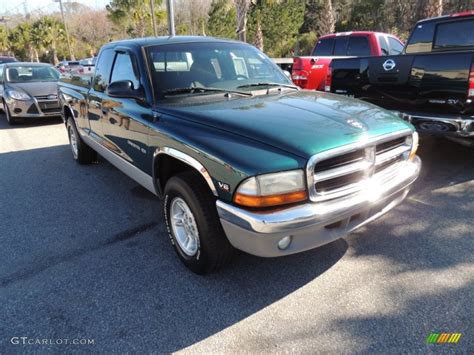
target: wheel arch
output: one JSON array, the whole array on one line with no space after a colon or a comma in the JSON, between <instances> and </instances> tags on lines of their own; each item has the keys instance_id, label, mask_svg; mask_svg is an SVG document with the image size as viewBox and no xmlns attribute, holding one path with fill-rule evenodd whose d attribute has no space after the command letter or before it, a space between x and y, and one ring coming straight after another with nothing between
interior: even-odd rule
<instances>
[{"instance_id":1,"label":"wheel arch","mask_svg":"<svg viewBox=\"0 0 474 355\"><path fill-rule=\"evenodd\" d=\"M162 147L155 150L153 158L153 168L152 166L153 180L158 196L162 197L165 185L169 178L178 173L186 171L195 171L198 175L202 177L205 182L214 196L218 197L218 194L213 181L208 171L199 161L185 153L173 148L167 147Z\"/></svg>"}]
</instances>

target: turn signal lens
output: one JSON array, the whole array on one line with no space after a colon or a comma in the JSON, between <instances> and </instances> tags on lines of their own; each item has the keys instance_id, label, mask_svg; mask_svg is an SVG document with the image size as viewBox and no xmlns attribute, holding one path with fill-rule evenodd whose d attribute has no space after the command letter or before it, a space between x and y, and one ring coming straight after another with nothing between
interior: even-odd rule
<instances>
[{"instance_id":1,"label":"turn signal lens","mask_svg":"<svg viewBox=\"0 0 474 355\"><path fill-rule=\"evenodd\" d=\"M308 198L306 191L298 191L284 194L263 196L254 196L242 194L237 192L234 197L234 202L240 205L248 207L269 207L276 206L304 201Z\"/></svg>"},{"instance_id":2,"label":"turn signal lens","mask_svg":"<svg viewBox=\"0 0 474 355\"><path fill-rule=\"evenodd\" d=\"M412 147L410 152L409 159L410 161L414 159L415 158L419 143L419 137L417 132L414 132L412 138L413 136Z\"/></svg>"}]
</instances>

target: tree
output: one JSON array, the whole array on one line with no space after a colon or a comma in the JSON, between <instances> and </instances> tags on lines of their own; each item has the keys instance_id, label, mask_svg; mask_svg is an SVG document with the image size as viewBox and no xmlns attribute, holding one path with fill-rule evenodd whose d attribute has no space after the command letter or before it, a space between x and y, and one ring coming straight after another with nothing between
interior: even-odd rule
<instances>
[{"instance_id":1,"label":"tree","mask_svg":"<svg viewBox=\"0 0 474 355\"><path fill-rule=\"evenodd\" d=\"M441 16L443 12L443 0L425 0L421 2L420 13L420 17L424 18L428 18L432 17Z\"/></svg>"},{"instance_id":2,"label":"tree","mask_svg":"<svg viewBox=\"0 0 474 355\"><path fill-rule=\"evenodd\" d=\"M155 7L155 17L159 20L164 18L163 11L159 9L163 0L111 0L109 4L105 6L108 13L108 18L115 24L125 28L127 34L133 37L143 37L147 34L151 34L151 28L150 1L154 1Z\"/></svg>"},{"instance_id":3,"label":"tree","mask_svg":"<svg viewBox=\"0 0 474 355\"><path fill-rule=\"evenodd\" d=\"M33 24L36 42L36 45L39 47L45 48L50 51L53 63L55 65L59 63L58 54L57 52L58 44L62 42L64 44L66 39L64 27L62 23L54 17L48 16L44 16Z\"/></svg>"},{"instance_id":4,"label":"tree","mask_svg":"<svg viewBox=\"0 0 474 355\"><path fill-rule=\"evenodd\" d=\"M211 7L209 11L209 17L207 29L209 34L213 36L234 39L236 39L236 35L235 24L237 22L236 9L232 2L228 0L213 0Z\"/></svg>"},{"instance_id":5,"label":"tree","mask_svg":"<svg viewBox=\"0 0 474 355\"><path fill-rule=\"evenodd\" d=\"M18 53L18 56L23 59L27 59L32 62L34 57L33 50L31 40L31 26L26 22L24 22L15 27L8 35L8 40L11 44L15 53Z\"/></svg>"},{"instance_id":6,"label":"tree","mask_svg":"<svg viewBox=\"0 0 474 355\"><path fill-rule=\"evenodd\" d=\"M324 0L323 3L322 10L318 17L318 27L317 32L321 35L332 33L335 31L335 22L334 15L332 7L332 3L331 0Z\"/></svg>"},{"instance_id":7,"label":"tree","mask_svg":"<svg viewBox=\"0 0 474 355\"><path fill-rule=\"evenodd\" d=\"M238 39L241 41L246 42L247 18L248 14L251 4L251 0L233 0L234 5L235 5L237 17L237 28L236 33L237 31Z\"/></svg>"}]
</instances>

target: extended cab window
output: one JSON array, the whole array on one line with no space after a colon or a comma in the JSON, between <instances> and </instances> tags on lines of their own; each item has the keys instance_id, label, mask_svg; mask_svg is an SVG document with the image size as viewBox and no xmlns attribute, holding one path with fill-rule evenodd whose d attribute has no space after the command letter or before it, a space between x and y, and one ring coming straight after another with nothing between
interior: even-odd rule
<instances>
[{"instance_id":1,"label":"extended cab window","mask_svg":"<svg viewBox=\"0 0 474 355\"><path fill-rule=\"evenodd\" d=\"M322 39L318 41L312 54L314 56L330 56L333 54L334 38L329 38L325 39Z\"/></svg>"},{"instance_id":2,"label":"extended cab window","mask_svg":"<svg viewBox=\"0 0 474 355\"><path fill-rule=\"evenodd\" d=\"M0 65L0 83L3 83L3 76L4 66L2 65Z\"/></svg>"},{"instance_id":3,"label":"extended cab window","mask_svg":"<svg viewBox=\"0 0 474 355\"><path fill-rule=\"evenodd\" d=\"M354 37L350 37L349 42L347 54L349 56L370 56L371 54L369 42L367 37L363 36L352 36Z\"/></svg>"},{"instance_id":4,"label":"extended cab window","mask_svg":"<svg viewBox=\"0 0 474 355\"><path fill-rule=\"evenodd\" d=\"M441 23L437 25L435 41L434 46L435 49L443 49L455 47L465 47L474 46L474 20L466 20L464 21L451 22L445 23Z\"/></svg>"},{"instance_id":5,"label":"extended cab window","mask_svg":"<svg viewBox=\"0 0 474 355\"><path fill-rule=\"evenodd\" d=\"M130 55L127 53L117 53L117 55L114 64L111 78L110 82L123 81L127 80L133 82L133 89L138 89L140 85L139 81L134 71L134 67Z\"/></svg>"},{"instance_id":6,"label":"extended cab window","mask_svg":"<svg viewBox=\"0 0 474 355\"><path fill-rule=\"evenodd\" d=\"M109 82L110 74L112 67L113 62L115 55L115 51L112 49L104 49L101 53L99 58L97 64L95 71L94 84L94 90L100 92L104 92Z\"/></svg>"},{"instance_id":7,"label":"extended cab window","mask_svg":"<svg viewBox=\"0 0 474 355\"><path fill-rule=\"evenodd\" d=\"M408 54L412 53L431 52L432 46L434 28L434 24L431 22L426 22L428 23L423 23L416 25L408 41L405 52Z\"/></svg>"},{"instance_id":8,"label":"extended cab window","mask_svg":"<svg viewBox=\"0 0 474 355\"><path fill-rule=\"evenodd\" d=\"M403 52L403 46L399 41L392 37L388 37L388 38L390 45L390 55L397 55Z\"/></svg>"}]
</instances>

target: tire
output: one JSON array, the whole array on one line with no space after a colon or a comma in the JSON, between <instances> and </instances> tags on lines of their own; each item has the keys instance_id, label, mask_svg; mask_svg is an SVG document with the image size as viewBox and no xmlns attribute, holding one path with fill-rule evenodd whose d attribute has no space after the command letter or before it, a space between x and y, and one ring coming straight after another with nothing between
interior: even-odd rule
<instances>
[{"instance_id":1,"label":"tire","mask_svg":"<svg viewBox=\"0 0 474 355\"><path fill-rule=\"evenodd\" d=\"M227 238L219 220L215 203L215 198L201 176L194 172L184 172L169 179L164 189L164 208L165 220L170 240L180 260L193 272L201 275L216 271L231 261L233 249ZM191 213L187 228L177 226L177 218L173 218L183 201ZM183 244L180 232L193 230L193 226L198 231L194 235L196 242L190 243L191 247L186 248ZM182 213L181 220L186 219Z\"/></svg>"},{"instance_id":2,"label":"tire","mask_svg":"<svg viewBox=\"0 0 474 355\"><path fill-rule=\"evenodd\" d=\"M8 123L10 126L15 125L19 122L15 119L16 118L11 117L11 115L8 107L5 101L3 101L3 108L4 114Z\"/></svg>"},{"instance_id":3,"label":"tire","mask_svg":"<svg viewBox=\"0 0 474 355\"><path fill-rule=\"evenodd\" d=\"M66 125L71 149L74 160L80 164L84 165L91 163L97 159L97 155L95 151L84 143L79 134L74 121L71 117L69 117Z\"/></svg>"}]
</instances>

